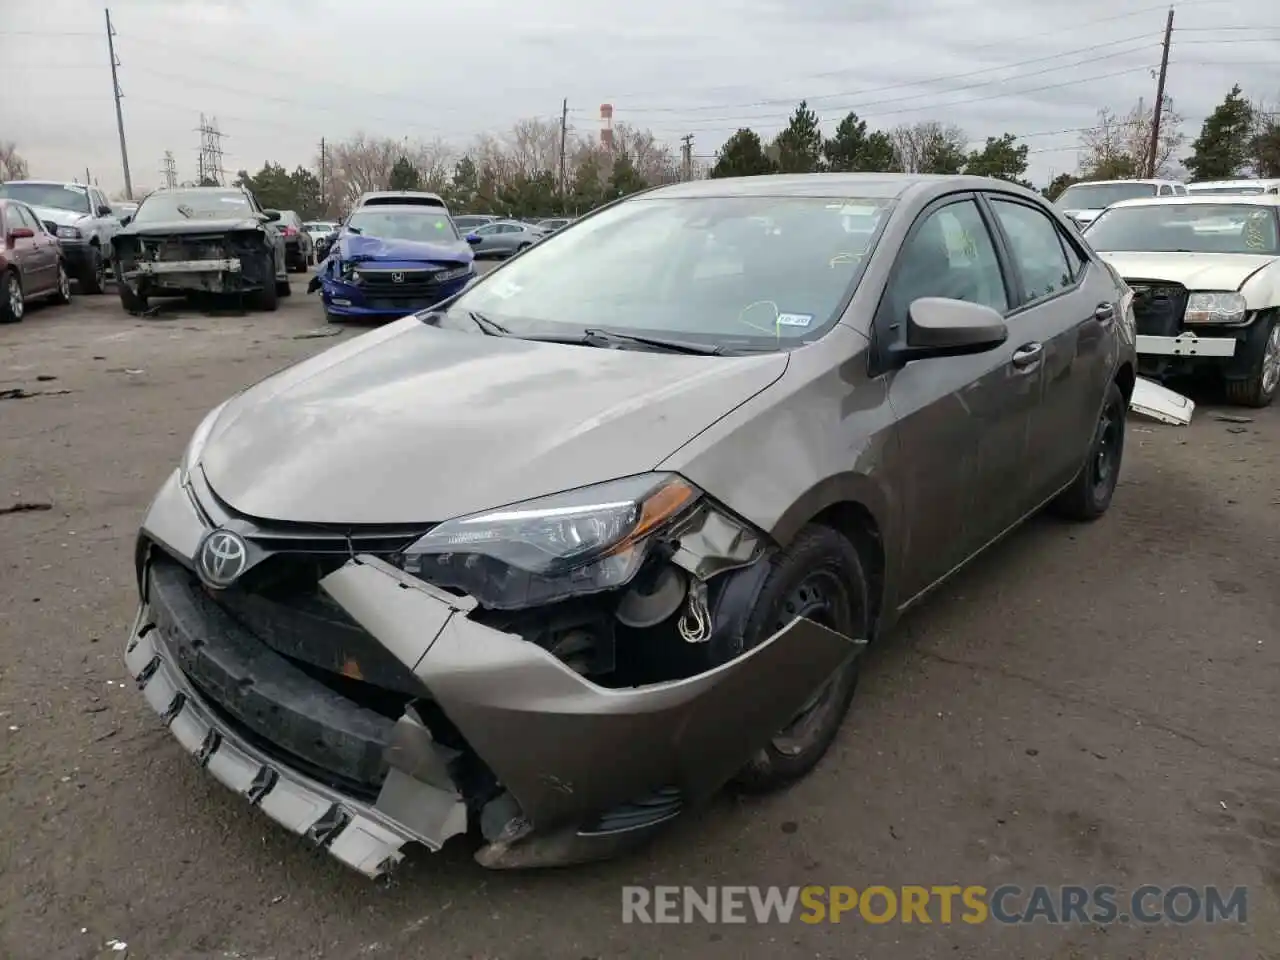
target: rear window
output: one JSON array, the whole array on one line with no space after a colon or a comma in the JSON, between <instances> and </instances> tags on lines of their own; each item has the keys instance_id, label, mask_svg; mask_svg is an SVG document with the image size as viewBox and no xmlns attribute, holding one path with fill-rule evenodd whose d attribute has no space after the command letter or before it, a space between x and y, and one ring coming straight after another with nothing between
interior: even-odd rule
<instances>
[{"instance_id":1,"label":"rear window","mask_svg":"<svg viewBox=\"0 0 1280 960\"><path fill-rule=\"evenodd\" d=\"M367 199L363 205L412 205L445 208L443 201L434 197L393 195L391 196L377 196Z\"/></svg>"}]
</instances>

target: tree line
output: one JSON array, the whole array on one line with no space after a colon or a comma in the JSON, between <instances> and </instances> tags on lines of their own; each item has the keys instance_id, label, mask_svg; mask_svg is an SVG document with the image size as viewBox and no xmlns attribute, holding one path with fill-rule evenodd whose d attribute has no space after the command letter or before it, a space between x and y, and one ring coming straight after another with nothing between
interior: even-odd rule
<instances>
[{"instance_id":1,"label":"tree line","mask_svg":"<svg viewBox=\"0 0 1280 960\"><path fill-rule=\"evenodd\" d=\"M380 189L423 189L440 193L453 210L521 217L579 215L611 200L645 188L690 177L720 177L820 171L962 173L997 177L1026 185L1029 149L1013 132L990 138L974 149L963 127L933 120L875 130L851 111L826 135L816 112L801 100L782 132L767 140L748 127L739 128L722 146L706 171L648 131L621 122L614 125L612 149L555 122L538 119L519 120L505 135L482 135L462 151L441 140L419 142L360 134L325 146L324 154L292 170L270 161L254 174L241 169L234 181L253 190L265 207L295 210L306 219L343 215L362 192ZM1156 175L1201 180L1242 176L1280 177L1280 113L1249 99L1237 84L1203 122L1197 137L1188 144L1184 120L1168 97L1163 105L1160 132L1152 155L1153 108L1141 101L1124 111L1102 107L1094 124L1080 133L1076 169L1055 175L1043 192L1051 198L1078 180L1139 178L1154 168ZM27 176L27 165L12 142L0 143L0 177Z\"/></svg>"}]
</instances>

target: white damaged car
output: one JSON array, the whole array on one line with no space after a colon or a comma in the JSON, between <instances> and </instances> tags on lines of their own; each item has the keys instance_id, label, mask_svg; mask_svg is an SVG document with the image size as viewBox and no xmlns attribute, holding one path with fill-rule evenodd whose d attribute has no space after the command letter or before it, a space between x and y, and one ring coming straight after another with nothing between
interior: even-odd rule
<instances>
[{"instance_id":1,"label":"white damaged car","mask_svg":"<svg viewBox=\"0 0 1280 960\"><path fill-rule=\"evenodd\" d=\"M1262 408L1272 402L1280 385L1280 194L1209 195L1128 200L1109 207L1085 230L1084 237L1134 290L1139 375L1160 379L1188 373L1211 372L1224 378L1229 401L1239 405Z\"/></svg>"}]
</instances>

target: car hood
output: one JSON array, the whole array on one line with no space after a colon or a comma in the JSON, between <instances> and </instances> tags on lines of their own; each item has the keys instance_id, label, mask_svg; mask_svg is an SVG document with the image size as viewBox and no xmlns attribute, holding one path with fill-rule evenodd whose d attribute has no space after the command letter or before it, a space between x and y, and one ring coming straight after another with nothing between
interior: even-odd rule
<instances>
[{"instance_id":1,"label":"car hood","mask_svg":"<svg viewBox=\"0 0 1280 960\"><path fill-rule=\"evenodd\" d=\"M130 223L116 235L162 236L220 233L265 229L261 221L251 218L207 219L194 218L142 223Z\"/></svg>"},{"instance_id":2,"label":"car hood","mask_svg":"<svg viewBox=\"0 0 1280 960\"><path fill-rule=\"evenodd\" d=\"M1280 257L1269 255L1208 253L1150 253L1125 251L1121 252L1105 252L1098 254L1125 278L1168 281L1181 284L1192 291L1236 291L1256 272L1277 261Z\"/></svg>"},{"instance_id":3,"label":"car hood","mask_svg":"<svg viewBox=\"0 0 1280 960\"><path fill-rule=\"evenodd\" d=\"M59 226L73 226L89 218L89 214L76 212L53 207L31 205L31 208L42 222L47 221L52 222Z\"/></svg>"},{"instance_id":4,"label":"car hood","mask_svg":"<svg viewBox=\"0 0 1280 960\"><path fill-rule=\"evenodd\" d=\"M410 316L286 369L231 399L211 429L199 461L211 488L233 509L255 518L324 524L413 524L434 522L584 485L648 471L715 421L777 380L787 368L786 353L730 357L705 357L545 343L434 328Z\"/></svg>"},{"instance_id":5,"label":"car hood","mask_svg":"<svg viewBox=\"0 0 1280 960\"><path fill-rule=\"evenodd\" d=\"M381 238L366 235L346 234L339 239L337 246L338 257L342 260L398 261L438 261L469 262L474 258L469 246L461 241L437 243Z\"/></svg>"}]
</instances>

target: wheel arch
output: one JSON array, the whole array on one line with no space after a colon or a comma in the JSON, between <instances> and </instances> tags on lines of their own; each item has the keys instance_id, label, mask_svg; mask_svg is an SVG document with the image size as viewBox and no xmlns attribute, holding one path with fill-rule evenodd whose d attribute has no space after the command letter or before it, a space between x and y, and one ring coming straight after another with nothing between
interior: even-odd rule
<instances>
[{"instance_id":1,"label":"wheel arch","mask_svg":"<svg viewBox=\"0 0 1280 960\"><path fill-rule=\"evenodd\" d=\"M1126 402L1131 401L1136 385L1136 373L1132 364L1126 360L1118 369L1113 379L1120 389Z\"/></svg>"}]
</instances>

